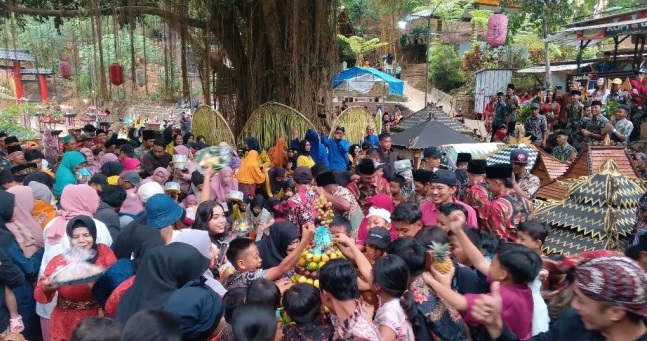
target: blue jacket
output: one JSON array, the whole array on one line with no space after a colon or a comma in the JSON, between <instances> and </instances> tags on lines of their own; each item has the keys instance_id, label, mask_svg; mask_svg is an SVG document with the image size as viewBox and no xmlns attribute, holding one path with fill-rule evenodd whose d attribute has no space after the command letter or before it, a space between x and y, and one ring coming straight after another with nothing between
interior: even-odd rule
<instances>
[{"instance_id":1,"label":"blue jacket","mask_svg":"<svg viewBox=\"0 0 647 341\"><path fill-rule=\"evenodd\" d=\"M345 171L348 169L349 161L348 155L349 149L349 142L343 139L338 141L334 139L327 138L325 134L321 134L321 142L328 148L328 152L329 168L333 171Z\"/></svg>"},{"instance_id":2,"label":"blue jacket","mask_svg":"<svg viewBox=\"0 0 647 341\"><path fill-rule=\"evenodd\" d=\"M44 252L44 248L42 248L29 258L26 258L17 242L13 240L6 251L7 255L11 260L21 271L24 276L25 280L22 285L12 289L18 303L18 312L22 317L25 328L22 334L29 340L39 340L41 336L40 321L39 317L36 313L36 302L34 298L34 286L31 284L37 280L42 259Z\"/></svg>"},{"instance_id":3,"label":"blue jacket","mask_svg":"<svg viewBox=\"0 0 647 341\"><path fill-rule=\"evenodd\" d=\"M379 146L379 140L377 136L375 135L369 135L364 137L364 142L368 142L371 143L374 148L378 148Z\"/></svg>"}]
</instances>

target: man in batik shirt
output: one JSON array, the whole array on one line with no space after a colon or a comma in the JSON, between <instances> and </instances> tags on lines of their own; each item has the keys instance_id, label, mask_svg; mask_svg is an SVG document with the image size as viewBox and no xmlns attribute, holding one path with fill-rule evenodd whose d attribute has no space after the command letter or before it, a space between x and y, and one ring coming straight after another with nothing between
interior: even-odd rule
<instances>
[{"instance_id":1,"label":"man in batik shirt","mask_svg":"<svg viewBox=\"0 0 647 341\"><path fill-rule=\"evenodd\" d=\"M520 148L511 152L510 159L513 171L513 188L518 195L528 200L533 200L538 192L540 186L540 182L539 178L528 171L527 166L529 159L529 153L525 150Z\"/></svg>"},{"instance_id":2,"label":"man in batik shirt","mask_svg":"<svg viewBox=\"0 0 647 341\"><path fill-rule=\"evenodd\" d=\"M607 118L601 115L601 111L602 103L598 100L594 100L591 105L592 116L590 121L583 121L581 133L586 143L598 142L603 140L606 134L603 133L603 130L609 121Z\"/></svg>"},{"instance_id":3,"label":"man in batik shirt","mask_svg":"<svg viewBox=\"0 0 647 341\"><path fill-rule=\"evenodd\" d=\"M485 228L487 224L488 209L491 201L491 194L488 188L486 178L485 180L486 164L486 160L472 160L468 163L467 174L470 185L465 198L464 202L474 208L477 214L478 228Z\"/></svg>"},{"instance_id":4,"label":"man in batik shirt","mask_svg":"<svg viewBox=\"0 0 647 341\"><path fill-rule=\"evenodd\" d=\"M570 163L574 161L574 160L577 155L577 153L574 147L568 143L568 131L564 130L561 130L556 133L557 137L556 138L558 145L553 148L551 155L557 159L562 162Z\"/></svg>"},{"instance_id":5,"label":"man in batik shirt","mask_svg":"<svg viewBox=\"0 0 647 341\"><path fill-rule=\"evenodd\" d=\"M565 113L571 123L580 121L583 115L583 111L584 105L580 102L581 94L581 90L571 90L570 95L570 104L568 104L566 108Z\"/></svg>"},{"instance_id":6,"label":"man in batik shirt","mask_svg":"<svg viewBox=\"0 0 647 341\"><path fill-rule=\"evenodd\" d=\"M374 162L369 159L364 159L356 166L356 170L360 177L359 181L350 183L348 187L360 206L364 214L366 215L371 205L369 200L378 193L383 193L390 196L390 192L388 182L386 186L376 183L375 173L376 169Z\"/></svg>"},{"instance_id":7,"label":"man in batik shirt","mask_svg":"<svg viewBox=\"0 0 647 341\"><path fill-rule=\"evenodd\" d=\"M515 242L517 239L517 230L519 223L532 219L532 208L530 202L519 195L516 192L512 187L512 166L508 164L499 164L486 167L486 176L489 188L492 194L495 199L490 203L488 214L488 226L489 232L508 242Z\"/></svg>"},{"instance_id":8,"label":"man in batik shirt","mask_svg":"<svg viewBox=\"0 0 647 341\"><path fill-rule=\"evenodd\" d=\"M627 117L631 111L631 107L624 105L619 105L616 110L615 114L612 119L612 121L608 123L603 132L605 134L609 134L612 141L619 143L626 143L634 129L633 123L627 119Z\"/></svg>"},{"instance_id":9,"label":"man in batik shirt","mask_svg":"<svg viewBox=\"0 0 647 341\"><path fill-rule=\"evenodd\" d=\"M530 134L534 139L534 143L536 146L545 147L546 143L547 135L547 124L546 117L542 115L539 115L540 105L539 103L531 103L532 113L531 115L524 124L526 134Z\"/></svg>"}]
</instances>

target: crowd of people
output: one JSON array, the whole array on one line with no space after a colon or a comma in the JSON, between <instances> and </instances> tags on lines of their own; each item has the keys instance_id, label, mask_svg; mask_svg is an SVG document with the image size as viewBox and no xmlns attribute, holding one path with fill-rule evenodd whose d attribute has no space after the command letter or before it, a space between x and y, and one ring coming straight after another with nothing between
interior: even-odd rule
<instances>
[{"instance_id":1,"label":"crowd of people","mask_svg":"<svg viewBox=\"0 0 647 341\"><path fill-rule=\"evenodd\" d=\"M536 92L532 97L527 91L520 96L515 95L515 84L508 84L506 92L499 92L491 98L485 107L483 116L487 130L493 142L507 142L511 136L520 137L529 137L536 146L545 150L561 161L571 163L579 153L591 144L601 144L608 138L610 143L625 146L640 139L640 125L645 116L645 88L642 83L647 71L641 68L636 80L632 82L632 92L622 88L624 83L619 77L610 81L602 77L597 78L595 90L587 91L579 81L573 81L567 94L558 96L555 91L548 90L542 86L537 87ZM529 105L530 115L521 122L520 117L522 105ZM609 82L611 87L606 89Z\"/></svg>"},{"instance_id":2,"label":"crowd of people","mask_svg":"<svg viewBox=\"0 0 647 341\"><path fill-rule=\"evenodd\" d=\"M435 146L424 150L422 166L408 178L396 170L390 132L375 135L375 128L368 125L363 143L350 145L344 127L335 127L330 135L310 129L302 137L296 132L262 149L257 139L249 136L240 150L221 142L231 161L219 169L202 169L193 155L208 146L202 136L194 136L186 123L179 126L170 125L162 131L130 128L127 138L120 138L118 132L87 126L64 137L59 146L46 131L42 147L0 132L0 285L0 336L8 338L21 334L28 340L240 340L368 340L372 341L455 340L647 340L647 257L647 196L642 199L636 214L637 240L624 254L602 250L552 259L541 253L550 229L533 217L533 200L539 188L539 179L527 170L528 154L523 148L511 152L510 163L490 165L459 152L455 171L444 165L444 152ZM312 255L310 249L322 224L343 256ZM106 270L95 278L78 272L70 283L59 279L80 264L92 264ZM331 203L332 219L322 222L317 206L321 200ZM312 265L321 267L308 278L295 276L295 268ZM622 138L632 133L617 126L622 120L619 108L614 129L607 132ZM587 130L586 138L596 138L607 129L600 124L600 130ZM546 136L535 136L535 143L546 144ZM495 125L507 119L495 113ZM181 162L173 162L175 154L187 157ZM529 121L537 119L538 107Z\"/></svg>"}]
</instances>

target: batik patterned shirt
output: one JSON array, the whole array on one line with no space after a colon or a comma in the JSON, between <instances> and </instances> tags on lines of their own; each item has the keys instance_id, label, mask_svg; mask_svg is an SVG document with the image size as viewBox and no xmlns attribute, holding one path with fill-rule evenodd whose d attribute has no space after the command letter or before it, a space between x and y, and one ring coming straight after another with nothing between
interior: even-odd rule
<instances>
[{"instance_id":1,"label":"batik patterned shirt","mask_svg":"<svg viewBox=\"0 0 647 341\"><path fill-rule=\"evenodd\" d=\"M627 119L623 118L615 123L614 128L615 129L622 134L625 138L625 140L622 140L616 137L614 133L610 133L613 140L617 142L623 142L627 140L631 134L634 128L633 123Z\"/></svg>"},{"instance_id":2,"label":"batik patterned shirt","mask_svg":"<svg viewBox=\"0 0 647 341\"><path fill-rule=\"evenodd\" d=\"M516 180L520 188L529 196L531 200L535 198L540 186L540 181L538 177L534 175L527 171L525 175L517 179Z\"/></svg>"},{"instance_id":3,"label":"batik patterned shirt","mask_svg":"<svg viewBox=\"0 0 647 341\"><path fill-rule=\"evenodd\" d=\"M473 182L469 188L464 202L470 206L476 211L479 228L483 228L487 226L487 219L489 206L492 199L491 194L488 189L487 182L483 177Z\"/></svg>"},{"instance_id":4,"label":"batik patterned shirt","mask_svg":"<svg viewBox=\"0 0 647 341\"><path fill-rule=\"evenodd\" d=\"M432 333L435 340L454 341L463 341L468 340L466 332L465 324L459 312L447 304L437 296L435 292L425 283L421 276L413 280L409 287L411 293L418 306L419 311L424 315L428 330Z\"/></svg>"},{"instance_id":5,"label":"batik patterned shirt","mask_svg":"<svg viewBox=\"0 0 647 341\"><path fill-rule=\"evenodd\" d=\"M528 201L518 195L512 190L506 189L491 203L488 215L488 225L490 232L494 234L505 241L514 242L517 240L517 228L520 223L532 218L532 209Z\"/></svg>"},{"instance_id":6,"label":"batik patterned shirt","mask_svg":"<svg viewBox=\"0 0 647 341\"><path fill-rule=\"evenodd\" d=\"M566 109L565 113L569 119L569 122L577 122L581 120L584 106L582 103L578 102L574 103L572 103L567 106Z\"/></svg>"},{"instance_id":7,"label":"batik patterned shirt","mask_svg":"<svg viewBox=\"0 0 647 341\"><path fill-rule=\"evenodd\" d=\"M582 125L582 129L586 129L588 131L593 134L601 134L603 129L609 121L606 117L601 115L597 117L598 118L593 117L589 120L583 121ZM585 142L593 142L602 141L596 139L591 136L585 138Z\"/></svg>"},{"instance_id":8,"label":"batik patterned shirt","mask_svg":"<svg viewBox=\"0 0 647 341\"><path fill-rule=\"evenodd\" d=\"M561 145L557 145L557 146L553 148L551 155L557 159L563 162L568 162L570 158L571 154L571 152L575 152L575 156L577 156L577 152L576 152L574 147L567 143L563 146Z\"/></svg>"},{"instance_id":9,"label":"batik patterned shirt","mask_svg":"<svg viewBox=\"0 0 647 341\"><path fill-rule=\"evenodd\" d=\"M368 341L381 340L379 332L377 328L370 319L366 317L363 311L359 300L355 300L356 306L354 313L346 320L340 321L334 314L330 316L334 330L333 340L338 341Z\"/></svg>"},{"instance_id":10,"label":"batik patterned shirt","mask_svg":"<svg viewBox=\"0 0 647 341\"><path fill-rule=\"evenodd\" d=\"M534 143L537 144L541 144L546 133L547 129L547 124L546 117L542 115L538 115L536 118L532 116L528 118L524 124L525 131L535 137L536 139Z\"/></svg>"}]
</instances>

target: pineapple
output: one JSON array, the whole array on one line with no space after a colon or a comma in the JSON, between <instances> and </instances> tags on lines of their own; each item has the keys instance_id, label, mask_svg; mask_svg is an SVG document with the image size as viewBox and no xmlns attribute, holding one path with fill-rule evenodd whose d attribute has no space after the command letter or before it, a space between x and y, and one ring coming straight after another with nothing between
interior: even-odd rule
<instances>
[{"instance_id":1,"label":"pineapple","mask_svg":"<svg viewBox=\"0 0 647 341\"><path fill-rule=\"evenodd\" d=\"M453 267L452 262L448 254L450 245L448 244L443 244L435 242L432 242L432 245L429 246L431 249L435 256L435 260L433 266L435 270L442 274L446 274L450 272Z\"/></svg>"}]
</instances>

